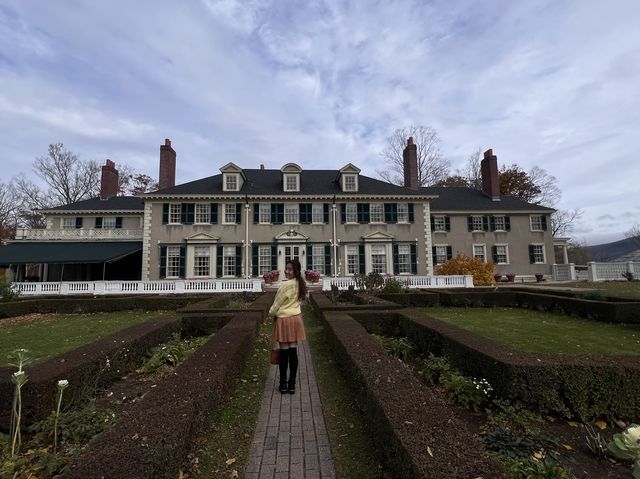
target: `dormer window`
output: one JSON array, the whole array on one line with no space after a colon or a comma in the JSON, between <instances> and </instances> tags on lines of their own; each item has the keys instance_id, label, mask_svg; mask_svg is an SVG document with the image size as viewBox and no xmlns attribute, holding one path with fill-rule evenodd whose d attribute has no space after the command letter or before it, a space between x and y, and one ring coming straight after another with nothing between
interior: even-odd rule
<instances>
[{"instance_id":1,"label":"dormer window","mask_svg":"<svg viewBox=\"0 0 640 479\"><path fill-rule=\"evenodd\" d=\"M246 178L242 169L233 163L229 163L226 165L219 169L222 173L222 187L223 191L230 191L228 192L240 191Z\"/></svg>"},{"instance_id":2,"label":"dormer window","mask_svg":"<svg viewBox=\"0 0 640 479\"><path fill-rule=\"evenodd\" d=\"M284 177L285 182L285 186L284 191L299 191L298 179L298 175L296 174L285 174Z\"/></svg>"},{"instance_id":3,"label":"dormer window","mask_svg":"<svg viewBox=\"0 0 640 479\"><path fill-rule=\"evenodd\" d=\"M225 191L238 191L238 175L229 173L225 175Z\"/></svg>"},{"instance_id":4,"label":"dormer window","mask_svg":"<svg viewBox=\"0 0 640 479\"><path fill-rule=\"evenodd\" d=\"M350 163L345 166L339 170L337 179L340 185L343 192L358 192L358 182L359 174L361 170L352 164Z\"/></svg>"},{"instance_id":5,"label":"dormer window","mask_svg":"<svg viewBox=\"0 0 640 479\"><path fill-rule=\"evenodd\" d=\"M301 172L302 170L300 166L294 163L288 163L281 168L282 176L283 192L296 192L300 191L300 184Z\"/></svg>"},{"instance_id":6,"label":"dormer window","mask_svg":"<svg viewBox=\"0 0 640 479\"><path fill-rule=\"evenodd\" d=\"M353 174L347 174L343 176L344 180L344 191L347 192L356 192L357 190L357 175Z\"/></svg>"}]
</instances>

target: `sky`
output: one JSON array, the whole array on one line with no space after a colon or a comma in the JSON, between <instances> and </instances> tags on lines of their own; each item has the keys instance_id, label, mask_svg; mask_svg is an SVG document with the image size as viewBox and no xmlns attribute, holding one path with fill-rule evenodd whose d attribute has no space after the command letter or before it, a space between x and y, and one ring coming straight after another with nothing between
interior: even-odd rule
<instances>
[{"instance_id":1,"label":"sky","mask_svg":"<svg viewBox=\"0 0 640 479\"><path fill-rule=\"evenodd\" d=\"M589 245L617 240L640 219L640 4L637 0L497 1L288 1L284 0L92 1L0 0L0 131L2 146L0 181L6 183L21 172L31 176L33 159L46 154L48 144L59 142L82 158L103 162L107 158L157 178L159 147L169 137L177 154L177 184L220 173L218 168L231 161L244 168L279 168L290 161L311 169L337 169L351 162L372 178L385 166L380 154L394 129L411 125L429 125L438 131L442 156L461 169L472 152L492 148L500 165L516 164L526 170L538 165L557 178L563 196L556 208L583 210L572 237Z\"/></svg>"}]
</instances>

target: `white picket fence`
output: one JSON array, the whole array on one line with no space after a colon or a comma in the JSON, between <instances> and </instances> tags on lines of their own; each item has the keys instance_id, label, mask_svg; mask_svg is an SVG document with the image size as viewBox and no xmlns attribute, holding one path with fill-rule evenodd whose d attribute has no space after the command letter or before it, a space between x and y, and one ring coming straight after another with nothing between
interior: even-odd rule
<instances>
[{"instance_id":1,"label":"white picket fence","mask_svg":"<svg viewBox=\"0 0 640 479\"><path fill-rule=\"evenodd\" d=\"M117 281L85 281L63 282L25 282L12 284L13 290L19 292L21 296L62 295L94 295L98 296L107 295L168 294L203 293L236 292L262 292L262 279L214 279L210 280Z\"/></svg>"},{"instance_id":2,"label":"white picket fence","mask_svg":"<svg viewBox=\"0 0 640 479\"><path fill-rule=\"evenodd\" d=\"M574 281L585 280L597 282L598 281L613 281L617 280L624 281L627 279L622 274L629 273L633 274L635 278L640 278L640 262L588 262L586 269L586 276L579 266L577 266L572 263L566 264L553 264L553 277L554 281Z\"/></svg>"},{"instance_id":3,"label":"white picket fence","mask_svg":"<svg viewBox=\"0 0 640 479\"><path fill-rule=\"evenodd\" d=\"M439 275L430 275L428 276L397 276L385 277L385 281L392 279L402 282L407 288L412 289L447 288L474 288L472 275L453 275L449 276ZM339 290L345 290L353 285L355 289L358 289L356 282L353 277L344 277L330 278L322 278L322 290L325 291L331 290L332 285L337 286Z\"/></svg>"}]
</instances>

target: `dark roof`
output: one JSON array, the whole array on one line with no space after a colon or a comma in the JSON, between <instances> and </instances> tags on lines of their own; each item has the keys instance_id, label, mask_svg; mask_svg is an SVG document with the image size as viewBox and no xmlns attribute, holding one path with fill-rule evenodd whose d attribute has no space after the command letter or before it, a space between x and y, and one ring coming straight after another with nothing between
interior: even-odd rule
<instances>
[{"instance_id":1,"label":"dark roof","mask_svg":"<svg viewBox=\"0 0 640 479\"><path fill-rule=\"evenodd\" d=\"M42 211L74 211L78 210L93 211L144 211L144 205L141 197L129 196L116 196L104 200L99 197L92 198L44 210Z\"/></svg>"},{"instance_id":2,"label":"dark roof","mask_svg":"<svg viewBox=\"0 0 640 479\"><path fill-rule=\"evenodd\" d=\"M142 242L52 242L25 242L11 243L0 247L0 264L5 265L11 264L38 263L60 264L83 263L100 263L113 261L142 249Z\"/></svg>"},{"instance_id":3,"label":"dark roof","mask_svg":"<svg viewBox=\"0 0 640 479\"><path fill-rule=\"evenodd\" d=\"M431 211L544 211L553 212L554 209L525 202L515 197L509 196L502 196L499 201L494 201L482 191L473 188L463 187L424 187L420 189L423 194L432 195L436 195L439 197L431 202Z\"/></svg>"},{"instance_id":4,"label":"dark roof","mask_svg":"<svg viewBox=\"0 0 640 479\"><path fill-rule=\"evenodd\" d=\"M344 194L337 180L339 174L339 170L302 170L300 181L300 192L283 192L282 175L281 170L264 169L243 169L246 179L240 191L232 192L222 192L222 174L212 176L149 193L150 196L161 195L194 195L198 194L207 195L281 195L285 194L295 196ZM353 193L354 196L365 194L380 195L425 195L421 192L365 176L359 174L358 185L358 192Z\"/></svg>"}]
</instances>

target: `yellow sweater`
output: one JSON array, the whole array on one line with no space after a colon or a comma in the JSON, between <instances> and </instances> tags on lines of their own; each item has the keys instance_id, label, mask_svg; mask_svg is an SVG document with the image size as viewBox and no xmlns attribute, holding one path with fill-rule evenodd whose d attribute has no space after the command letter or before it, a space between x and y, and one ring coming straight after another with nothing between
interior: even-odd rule
<instances>
[{"instance_id":1,"label":"yellow sweater","mask_svg":"<svg viewBox=\"0 0 640 479\"><path fill-rule=\"evenodd\" d=\"M269 311L269 316L286 317L297 315L301 313L300 302L298 298L299 290L297 280L293 279L285 280L282 285L278 290L274 301Z\"/></svg>"}]
</instances>

